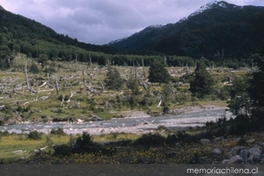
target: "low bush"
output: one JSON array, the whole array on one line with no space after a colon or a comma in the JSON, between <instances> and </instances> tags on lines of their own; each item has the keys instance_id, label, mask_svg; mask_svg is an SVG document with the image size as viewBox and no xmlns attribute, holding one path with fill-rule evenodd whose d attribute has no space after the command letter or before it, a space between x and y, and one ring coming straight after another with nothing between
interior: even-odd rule
<instances>
[{"instance_id":1,"label":"low bush","mask_svg":"<svg viewBox=\"0 0 264 176\"><path fill-rule=\"evenodd\" d=\"M42 134L35 130L36 131L31 131L28 135L28 139L37 140L38 140L42 138Z\"/></svg>"},{"instance_id":2,"label":"low bush","mask_svg":"<svg viewBox=\"0 0 264 176\"><path fill-rule=\"evenodd\" d=\"M63 128L59 128L57 129L52 129L50 133L50 134L59 135L65 135L66 134L63 130Z\"/></svg>"},{"instance_id":3,"label":"low bush","mask_svg":"<svg viewBox=\"0 0 264 176\"><path fill-rule=\"evenodd\" d=\"M178 131L174 134L171 134L167 136L166 140L166 144L170 144L169 145L177 143L177 142L182 143L189 143L197 141L197 136L195 136L188 134L184 131Z\"/></svg>"},{"instance_id":4,"label":"low bush","mask_svg":"<svg viewBox=\"0 0 264 176\"><path fill-rule=\"evenodd\" d=\"M164 145L165 141L166 141L165 137L164 137L159 134L152 134L148 133L150 134L144 134L139 138L136 140L135 140L133 144L136 145L147 146L151 147L149 146L157 146Z\"/></svg>"},{"instance_id":5,"label":"low bush","mask_svg":"<svg viewBox=\"0 0 264 176\"><path fill-rule=\"evenodd\" d=\"M92 152L96 152L100 151L101 148L99 144L93 142L92 137L91 135L86 132L83 132L82 136L78 137L76 140L74 147L73 152L77 153Z\"/></svg>"},{"instance_id":6,"label":"low bush","mask_svg":"<svg viewBox=\"0 0 264 176\"><path fill-rule=\"evenodd\" d=\"M54 155L57 156L63 156L70 155L72 152L72 147L70 145L64 144L62 145L54 146L53 150L54 148Z\"/></svg>"}]
</instances>

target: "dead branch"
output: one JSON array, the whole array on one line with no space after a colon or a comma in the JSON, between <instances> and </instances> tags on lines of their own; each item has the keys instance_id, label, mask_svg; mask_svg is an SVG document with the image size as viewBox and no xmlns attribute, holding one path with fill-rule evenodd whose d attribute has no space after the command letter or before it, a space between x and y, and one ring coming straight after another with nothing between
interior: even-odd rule
<instances>
[{"instance_id":1,"label":"dead branch","mask_svg":"<svg viewBox=\"0 0 264 176\"><path fill-rule=\"evenodd\" d=\"M27 85L27 89L30 90L30 86L27 72L27 65L25 63L25 69L24 70L26 83Z\"/></svg>"},{"instance_id":2,"label":"dead branch","mask_svg":"<svg viewBox=\"0 0 264 176\"><path fill-rule=\"evenodd\" d=\"M160 107L162 103L162 99L160 99L160 100L157 107L158 109Z\"/></svg>"},{"instance_id":3,"label":"dead branch","mask_svg":"<svg viewBox=\"0 0 264 176\"><path fill-rule=\"evenodd\" d=\"M45 86L47 83L48 82L45 82L39 86L40 88Z\"/></svg>"},{"instance_id":4,"label":"dead branch","mask_svg":"<svg viewBox=\"0 0 264 176\"><path fill-rule=\"evenodd\" d=\"M90 92L92 93L96 93L96 92L92 87L87 85L86 83L85 85L86 89Z\"/></svg>"},{"instance_id":5,"label":"dead branch","mask_svg":"<svg viewBox=\"0 0 264 176\"><path fill-rule=\"evenodd\" d=\"M63 106L64 101L65 97L65 93L64 95L63 93L61 101L61 106Z\"/></svg>"},{"instance_id":6,"label":"dead branch","mask_svg":"<svg viewBox=\"0 0 264 176\"><path fill-rule=\"evenodd\" d=\"M55 79L55 87L57 94L58 96L59 94L59 87L57 77Z\"/></svg>"}]
</instances>

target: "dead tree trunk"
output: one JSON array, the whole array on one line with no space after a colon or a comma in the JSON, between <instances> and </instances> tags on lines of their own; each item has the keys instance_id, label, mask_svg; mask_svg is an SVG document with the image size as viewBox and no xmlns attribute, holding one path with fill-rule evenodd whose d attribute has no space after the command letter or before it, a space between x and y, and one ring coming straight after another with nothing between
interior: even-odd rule
<instances>
[{"instance_id":1,"label":"dead tree trunk","mask_svg":"<svg viewBox=\"0 0 264 176\"><path fill-rule=\"evenodd\" d=\"M25 69L24 70L25 74L25 78L27 86L27 89L30 90L30 86L28 78L27 69L27 65L25 63Z\"/></svg>"},{"instance_id":2,"label":"dead tree trunk","mask_svg":"<svg viewBox=\"0 0 264 176\"><path fill-rule=\"evenodd\" d=\"M65 94L63 94L61 98L61 106L63 106L65 97Z\"/></svg>"},{"instance_id":3,"label":"dead tree trunk","mask_svg":"<svg viewBox=\"0 0 264 176\"><path fill-rule=\"evenodd\" d=\"M165 55L164 60L164 66L167 66L167 59Z\"/></svg>"},{"instance_id":4,"label":"dead tree trunk","mask_svg":"<svg viewBox=\"0 0 264 176\"><path fill-rule=\"evenodd\" d=\"M59 94L59 87L57 77L55 77L55 87L57 94L58 96Z\"/></svg>"},{"instance_id":5,"label":"dead tree trunk","mask_svg":"<svg viewBox=\"0 0 264 176\"><path fill-rule=\"evenodd\" d=\"M75 72L77 72L77 62L78 56L76 52L75 63Z\"/></svg>"},{"instance_id":6,"label":"dead tree trunk","mask_svg":"<svg viewBox=\"0 0 264 176\"><path fill-rule=\"evenodd\" d=\"M102 91L104 91L105 90L104 85L104 83L102 82L100 82Z\"/></svg>"},{"instance_id":7,"label":"dead tree trunk","mask_svg":"<svg viewBox=\"0 0 264 176\"><path fill-rule=\"evenodd\" d=\"M159 108L160 107L162 103L162 99L160 99L159 104L158 102L157 108Z\"/></svg>"},{"instance_id":8,"label":"dead tree trunk","mask_svg":"<svg viewBox=\"0 0 264 176\"><path fill-rule=\"evenodd\" d=\"M82 70L82 74L83 84L85 84L85 74L84 70Z\"/></svg>"},{"instance_id":9,"label":"dead tree trunk","mask_svg":"<svg viewBox=\"0 0 264 176\"><path fill-rule=\"evenodd\" d=\"M91 55L89 53L90 66L92 63Z\"/></svg>"},{"instance_id":10,"label":"dead tree trunk","mask_svg":"<svg viewBox=\"0 0 264 176\"><path fill-rule=\"evenodd\" d=\"M50 81L50 76L48 72L47 75L47 80Z\"/></svg>"},{"instance_id":11,"label":"dead tree trunk","mask_svg":"<svg viewBox=\"0 0 264 176\"><path fill-rule=\"evenodd\" d=\"M33 90L33 88L31 88L28 77L27 70L27 66L25 63L25 71L24 69L25 74L25 78L27 86L27 91L28 89L31 93L35 93L36 95L37 91Z\"/></svg>"},{"instance_id":12,"label":"dead tree trunk","mask_svg":"<svg viewBox=\"0 0 264 176\"><path fill-rule=\"evenodd\" d=\"M143 75L145 78L145 70L144 63L144 59L142 59L142 63L143 71Z\"/></svg>"}]
</instances>

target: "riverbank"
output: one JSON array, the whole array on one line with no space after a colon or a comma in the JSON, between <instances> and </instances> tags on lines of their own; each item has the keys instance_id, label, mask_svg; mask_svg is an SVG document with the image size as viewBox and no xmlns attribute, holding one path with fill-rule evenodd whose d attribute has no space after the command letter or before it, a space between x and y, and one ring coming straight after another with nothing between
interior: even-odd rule
<instances>
[{"instance_id":1,"label":"riverbank","mask_svg":"<svg viewBox=\"0 0 264 176\"><path fill-rule=\"evenodd\" d=\"M200 105L196 106L187 106L179 108L176 108L170 111L169 110L169 114L181 114L186 113L199 112L203 111L218 110L223 110L227 109L227 110L230 108L223 106L207 105Z\"/></svg>"},{"instance_id":2,"label":"riverbank","mask_svg":"<svg viewBox=\"0 0 264 176\"><path fill-rule=\"evenodd\" d=\"M233 115L226 111L224 107L206 106L201 106L197 107L185 107L177 110L177 112L183 112L179 114L168 114L160 116L152 117L145 113L140 111L130 112L123 118L116 118L109 120L97 121L81 122L60 122L38 123L31 123L14 125L10 125L0 126L0 131L7 131L11 133L28 133L35 130L46 134L50 133L51 129L62 128L66 134L80 134L86 132L92 135L97 135L115 133L130 133L139 134L154 133L159 132L160 129L167 129L173 132L179 130L185 129L189 127L199 127L204 126L207 122L212 121L216 121L220 118L227 116L228 119Z\"/></svg>"},{"instance_id":3,"label":"riverbank","mask_svg":"<svg viewBox=\"0 0 264 176\"><path fill-rule=\"evenodd\" d=\"M204 111L219 110L228 110L229 108L225 106L207 105L199 105L195 106L187 106L171 109L173 110L167 111L169 112L165 114L161 113L160 115L177 115L187 113L200 112ZM122 113L124 118L147 118L152 116L146 112L142 111L129 111L131 112L126 112Z\"/></svg>"},{"instance_id":4,"label":"riverbank","mask_svg":"<svg viewBox=\"0 0 264 176\"><path fill-rule=\"evenodd\" d=\"M42 135L42 138L38 140L28 140L25 134L18 135L16 134L11 134L3 136L0 145L2 149L0 153L0 158L8 157L19 158L11 161L14 163L29 164L29 163L48 164L85 164L162 164L167 164L171 163L180 164L221 164L228 165L245 163L246 164L263 164L264 160L263 149L264 132L260 133L253 133L240 137L231 135L229 136L213 136L205 138L206 134L200 133L191 135L187 133L176 133L168 135L153 134L141 135L136 135L120 133L107 135L92 136L93 141L89 143L90 148L85 148L86 152L77 153L74 143L79 136L60 135ZM44 141L49 138L52 142ZM19 148L13 146L19 144ZM72 143L67 143L70 139Z\"/></svg>"}]
</instances>

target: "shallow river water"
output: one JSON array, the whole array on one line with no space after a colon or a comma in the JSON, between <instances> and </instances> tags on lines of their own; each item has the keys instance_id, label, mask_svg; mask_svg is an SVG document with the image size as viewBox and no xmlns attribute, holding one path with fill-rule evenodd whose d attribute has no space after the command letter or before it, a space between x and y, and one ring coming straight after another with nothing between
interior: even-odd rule
<instances>
[{"instance_id":1,"label":"shallow river water","mask_svg":"<svg viewBox=\"0 0 264 176\"><path fill-rule=\"evenodd\" d=\"M135 133L148 133L157 130L158 126L165 126L170 129L180 129L188 127L203 126L206 122L211 121L216 121L220 118L226 117L228 119L232 117L232 113L223 109L219 109L217 110L211 110L196 112L188 113L177 115L170 115L154 117L136 118L126 118L114 119L103 121L95 121L79 123L60 123L62 122L36 124L30 123L26 124L10 125L0 126L0 131L7 131L10 133L28 133L34 130L45 133L49 133L53 128L63 128L64 132L68 134L76 134L84 132L88 132L90 134L105 134L118 132Z\"/></svg>"}]
</instances>

